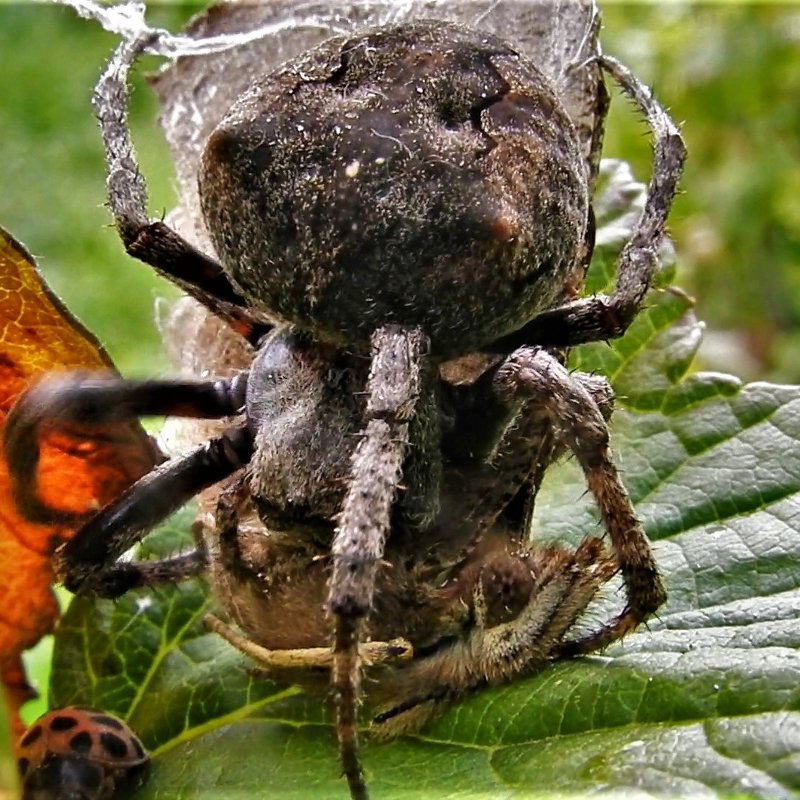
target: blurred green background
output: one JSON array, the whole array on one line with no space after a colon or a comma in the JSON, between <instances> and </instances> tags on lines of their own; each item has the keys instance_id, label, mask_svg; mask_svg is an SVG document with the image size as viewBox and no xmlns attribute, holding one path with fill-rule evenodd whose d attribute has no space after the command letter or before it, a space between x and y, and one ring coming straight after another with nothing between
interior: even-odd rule
<instances>
[{"instance_id":1,"label":"blurred green background","mask_svg":"<svg viewBox=\"0 0 800 800\"><path fill-rule=\"evenodd\" d=\"M800 326L800 7L790 5L661 3L657 4L610 4L605 7L604 49L630 64L683 124L690 155L681 195L670 221L680 257L679 282L698 298L698 313L711 329L705 363L746 376L800 382ZM115 40L68 9L26 4L0 5L0 221L36 254L46 275L71 308L100 336L124 373L144 375L166 371L152 323L154 297L170 293L168 287L122 253L106 214L100 145L88 101L92 85ZM173 195L167 154L153 121L154 103L140 75L156 63L150 60L140 67L132 111L135 139L151 190L151 213L158 214L172 206ZM647 177L650 153L646 130L626 102L616 102L611 116L605 154L633 160L638 176ZM159 4L152 10L155 23L176 27L202 4Z\"/></svg>"},{"instance_id":2,"label":"blurred green background","mask_svg":"<svg viewBox=\"0 0 800 800\"><path fill-rule=\"evenodd\" d=\"M649 83L683 128L689 152L683 190L669 222L679 255L678 282L698 298L698 316L710 325L704 352L706 364L748 378L766 378L794 383L800 381L800 92L800 7L796 4L751 4L739 3L691 4L663 2L657 5L612 4L605 7L603 41L606 51L622 57ZM635 127L614 116L605 152L634 160L639 175L644 175L646 152Z\"/></svg>"},{"instance_id":3,"label":"blurred green background","mask_svg":"<svg viewBox=\"0 0 800 800\"><path fill-rule=\"evenodd\" d=\"M788 5L694 4L664 2L656 4L613 4L605 6L604 48L633 67L683 125L690 155L681 194L670 221L679 256L678 282L698 298L698 315L710 325L704 364L746 377L800 382L800 168L800 8ZM146 267L125 257L105 210L102 152L88 97L116 38L65 8L28 4L4 4L0 1L0 222L33 252L50 283L72 309L104 342L123 374L140 376L169 373L153 323L155 300L175 293ZM157 216L171 207L174 196L167 151L154 122L155 104L141 76L158 64L149 59L138 70L132 110L134 136L151 194L150 212ZM631 160L639 177L649 176L650 148L646 128L626 102L616 101L611 116L604 154ZM156 4L151 21L175 29L200 5ZM46 665L46 649L37 658Z\"/></svg>"},{"instance_id":4,"label":"blurred green background","mask_svg":"<svg viewBox=\"0 0 800 800\"><path fill-rule=\"evenodd\" d=\"M164 372L167 368L153 324L155 297L175 296L166 282L154 276L149 268L125 256L106 208L102 149L90 102L92 87L118 39L100 29L99 24L79 18L71 9L31 3L5 4L0 0L0 222L34 254L48 281L75 314L101 339L124 374L141 376ZM159 66L155 59L144 59L137 70L131 113L135 141L149 185L152 215L160 215L175 203L167 148L154 124L155 102L142 77ZM199 4L192 6L160 4L151 16L154 23L178 28Z\"/></svg>"}]
</instances>

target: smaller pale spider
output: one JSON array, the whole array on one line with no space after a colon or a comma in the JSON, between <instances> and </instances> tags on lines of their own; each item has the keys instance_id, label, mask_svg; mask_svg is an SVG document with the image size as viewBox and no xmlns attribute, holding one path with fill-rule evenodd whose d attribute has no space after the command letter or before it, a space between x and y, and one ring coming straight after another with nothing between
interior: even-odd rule
<instances>
[{"instance_id":1,"label":"smaller pale spider","mask_svg":"<svg viewBox=\"0 0 800 800\"><path fill-rule=\"evenodd\" d=\"M226 381L135 381L80 375L55 375L26 392L8 418L5 441L17 502L31 520L64 519L36 494L39 431L161 413L206 418L239 417L227 431L188 455L162 464L88 521L58 555L58 571L67 588L114 596L137 584L202 571L207 561L202 551L157 565L115 564L115 560L154 525L198 492L242 470L242 478L221 496L218 527L222 534L212 569L224 569L234 616L257 644L273 649L280 645L258 633L270 604L256 604L255 621L246 619L236 592L253 592L253 574L292 569L287 548L259 563L236 536L240 507L252 501L266 530L296 540L301 564L318 575L303 584L311 595L322 588L332 631L331 671L343 768L354 799L367 795L356 745L362 641L369 635L388 644L380 658L399 659L406 646L387 639L413 637L414 661L397 667L397 681L378 683L376 727L402 727L402 716L490 680L509 677L562 652L561 640L600 584L618 567L628 599L623 611L600 628L566 645L570 652L592 651L616 640L656 611L666 597L651 551L611 458L603 412L611 395L602 381L564 369L563 347L620 336L635 316L650 285L685 153L677 127L634 75L612 58L593 54L589 62L614 78L646 117L654 133L654 170L644 211L620 258L612 294L576 300L594 246L591 198L607 102L599 77L588 152L557 92L538 67L503 40L449 22L429 20L380 27L331 39L267 75L257 74L207 140L198 179L204 221L219 262L146 213L146 194L127 131L127 74L136 57L155 39L151 30L120 45L98 84L94 98L107 154L109 202L126 250L172 279L258 348L248 371ZM523 547L532 498L547 464L567 448L581 464L614 553L611 559L593 539L574 552ZM435 656L451 629L483 638L478 659L462 658L459 678L443 678ZM384 616L398 613L421 591L422 621L396 625ZM513 642L535 656L501 657L503 643ZM306 645L325 648L329 637L316 631ZM403 552L420 571L403 578ZM433 696L418 694L420 680L431 683ZM440 578L455 596L437 595ZM501 643L487 644L499 627Z\"/></svg>"}]
</instances>

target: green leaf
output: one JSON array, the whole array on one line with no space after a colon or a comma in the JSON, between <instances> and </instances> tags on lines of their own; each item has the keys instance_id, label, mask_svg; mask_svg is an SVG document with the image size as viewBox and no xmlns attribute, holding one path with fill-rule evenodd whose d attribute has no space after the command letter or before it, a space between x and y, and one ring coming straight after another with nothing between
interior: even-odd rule
<instances>
[{"instance_id":1,"label":"green leaf","mask_svg":"<svg viewBox=\"0 0 800 800\"><path fill-rule=\"evenodd\" d=\"M218 637L207 632L200 621L210 604L206 584L199 579L187 580L162 591L146 590L130 592L117 602L100 601L87 597L76 597L60 623L53 661L50 701L52 707L74 704L96 707L114 713L128 721L151 750L167 750L202 733L209 720L238 720L265 704L295 692L262 680L254 681L242 667L242 659ZM194 511L187 507L152 537L142 555L166 555L184 547Z\"/></svg>"},{"instance_id":2,"label":"green leaf","mask_svg":"<svg viewBox=\"0 0 800 800\"><path fill-rule=\"evenodd\" d=\"M0 702L0 797L13 797L17 789L16 764L12 754L11 740L12 740L6 704Z\"/></svg>"},{"instance_id":3,"label":"green leaf","mask_svg":"<svg viewBox=\"0 0 800 800\"><path fill-rule=\"evenodd\" d=\"M375 798L509 798L631 790L640 796L789 797L800 793L800 387L742 383L729 375L690 372L703 332L687 297L675 289L663 288L652 291L646 308L622 340L579 348L573 355L573 368L606 373L617 391L617 409L611 424L612 444L633 501L654 547L669 593L668 603L650 624L602 654L550 666L537 674L467 697L417 735L387 743L365 740L363 751L369 785ZM57 636L51 691L51 704L85 703L123 715L153 751L155 769L140 798L346 797L334 735L324 703L295 690L251 677L249 662L202 628L200 618L210 604L203 583L194 581L156 593L135 592L116 604L79 599L72 604ZM549 469L537 501L533 538L576 543L600 527L578 466L569 461ZM605 290L620 237L607 236L601 243L589 283L594 291ZM582 625L599 625L623 603L619 583L611 583ZM157 550L175 550L175 534L189 529L189 514L158 535ZM627 204L600 208L607 227L629 211ZM640 198L642 188L628 193L628 204Z\"/></svg>"},{"instance_id":4,"label":"green leaf","mask_svg":"<svg viewBox=\"0 0 800 800\"><path fill-rule=\"evenodd\" d=\"M563 667L568 673L560 685L564 713L558 720L570 728L536 732L528 770L539 760L554 777L554 790L583 791L593 786L641 787L654 792L683 795L705 792L765 797L790 795L800 784L800 622L800 569L800 496L800 389L762 384L739 386L727 376L698 374L666 390L663 410L646 413L620 411L615 418L613 442L630 492L666 579L670 601L650 625L599 657ZM567 465L558 475L548 476L540 498L537 531L574 538L598 527L592 506L582 498L585 486L574 465ZM585 731L576 730L569 709L584 709ZM546 706L558 705L551 686ZM533 680L553 681L553 673Z\"/></svg>"}]
</instances>

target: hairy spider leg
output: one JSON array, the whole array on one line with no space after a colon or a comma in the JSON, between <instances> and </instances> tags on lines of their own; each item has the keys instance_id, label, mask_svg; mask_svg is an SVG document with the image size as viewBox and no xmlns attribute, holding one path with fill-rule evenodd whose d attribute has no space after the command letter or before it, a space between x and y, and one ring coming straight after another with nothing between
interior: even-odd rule
<instances>
[{"instance_id":1,"label":"hairy spider leg","mask_svg":"<svg viewBox=\"0 0 800 800\"><path fill-rule=\"evenodd\" d=\"M142 561L117 561L105 567L97 579L97 595L114 600L133 589L168 585L205 574L208 563L204 547L200 543L194 549L166 558Z\"/></svg>"},{"instance_id":2,"label":"hairy spider leg","mask_svg":"<svg viewBox=\"0 0 800 800\"><path fill-rule=\"evenodd\" d=\"M135 381L74 374L49 376L26 393L14 407L7 420L4 444L16 502L29 518L41 521L78 522L86 518L66 520L64 514L43 504L37 495L36 476L42 435L47 431L76 430L81 437L91 441L94 431L115 422L146 415L172 415L216 419L242 413L248 374L242 373L227 381L205 382L169 381ZM113 561L138 540L197 493L234 473L248 462L252 452L252 436L244 424L231 429L184 456L160 464L86 522L56 554L56 570L66 587L73 591L86 588L102 596L117 596L147 576L135 577L130 568L111 566ZM201 570L205 559L200 553L182 564L196 571ZM179 569L181 562L163 568L167 573Z\"/></svg>"},{"instance_id":3,"label":"hairy spider leg","mask_svg":"<svg viewBox=\"0 0 800 800\"><path fill-rule=\"evenodd\" d=\"M418 657L407 667L394 673L377 688L377 712L370 727L378 737L385 738L416 730L445 705L483 686L533 672L559 654L564 637L592 600L598 590L616 571L616 561L607 554L600 539L588 538L574 552L556 547L530 549L522 547L499 562L483 564L472 589L475 618L462 637L447 636L437 648ZM496 599L486 595L493 585L492 572L526 556L531 582L530 595L524 606L511 619L492 619L491 608Z\"/></svg>"},{"instance_id":4,"label":"hairy spider leg","mask_svg":"<svg viewBox=\"0 0 800 800\"><path fill-rule=\"evenodd\" d=\"M271 671L284 670L330 669L333 664L333 654L330 647L317 647L286 649L270 649L257 644L212 614L205 614L202 620L208 629L217 634L239 651L261 665L269 676ZM413 646L406 640L398 638L387 642L372 641L359 644L359 658L366 667L381 664L401 664L413 660Z\"/></svg>"},{"instance_id":5,"label":"hairy spider leg","mask_svg":"<svg viewBox=\"0 0 800 800\"><path fill-rule=\"evenodd\" d=\"M667 598L648 540L643 531L611 457L607 426L597 405L585 388L546 350L535 348L521 348L509 357L497 371L494 384L501 395L529 398L532 408L549 410L553 425L559 426L565 439L581 466L618 560L627 595L627 604L620 614L588 637L570 646L570 652L585 652L601 648L622 637L657 610Z\"/></svg>"},{"instance_id":6,"label":"hairy spider leg","mask_svg":"<svg viewBox=\"0 0 800 800\"><path fill-rule=\"evenodd\" d=\"M443 490L443 503L447 502L450 494L458 498L458 508L443 508L442 516L451 528L456 525L467 528L460 536L469 543L468 550L500 519L524 542L529 535L534 500L544 473L570 447L555 424L549 407L538 408L522 397L498 393L495 382L498 367L487 370L474 384L454 388L456 417L450 437L445 437L443 448L451 462L445 482L456 481L459 490L449 493ZM605 378L575 371L571 376L593 399L606 421L613 412L613 391Z\"/></svg>"},{"instance_id":7,"label":"hairy spider leg","mask_svg":"<svg viewBox=\"0 0 800 800\"><path fill-rule=\"evenodd\" d=\"M151 41L151 34L122 42L115 51L94 90L92 101L100 126L107 168L107 189L109 204L119 234L127 253L149 265L204 305L252 343L258 341L272 326L254 317L218 262L200 251L160 220L152 220L148 217L146 185L138 165L128 126L129 95L127 81L131 66Z\"/></svg>"},{"instance_id":8,"label":"hairy spider leg","mask_svg":"<svg viewBox=\"0 0 800 800\"><path fill-rule=\"evenodd\" d=\"M582 299L542 312L517 331L494 342L487 350L509 352L527 344L559 347L619 337L626 331L641 305L657 268L657 254L682 172L686 151L679 129L649 90L630 70L613 58L601 55L597 61L616 81L645 117L653 134L653 165L645 206L631 238L620 254L614 288L610 296L600 295Z\"/></svg>"},{"instance_id":9,"label":"hairy spider leg","mask_svg":"<svg viewBox=\"0 0 800 800\"><path fill-rule=\"evenodd\" d=\"M408 330L397 326L383 326L372 335L372 360L367 386L366 423L362 436L353 453L351 477L332 544L333 568L329 589L328 606L334 617L334 655L332 680L337 714L337 728L343 769L354 800L363 800L367 794L358 752L357 731L357 712L360 678L359 637L362 621L371 609L377 570L382 557L401 476L402 467L409 444L409 428L422 388L423 375L422 362L428 347L427 337L417 329Z\"/></svg>"}]
</instances>

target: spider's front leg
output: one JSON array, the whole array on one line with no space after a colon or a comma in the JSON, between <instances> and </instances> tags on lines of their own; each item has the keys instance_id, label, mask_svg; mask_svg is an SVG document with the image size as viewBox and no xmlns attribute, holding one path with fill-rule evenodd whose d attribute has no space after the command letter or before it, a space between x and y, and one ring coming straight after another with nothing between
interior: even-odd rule
<instances>
[{"instance_id":1,"label":"spider's front leg","mask_svg":"<svg viewBox=\"0 0 800 800\"><path fill-rule=\"evenodd\" d=\"M502 360L470 385L450 387L449 397L454 423L443 437L442 450L451 467L446 473L442 493L442 518L447 520L447 527L472 549L499 520L522 542L527 542L536 495L545 472L569 447L553 426L549 409L536 407L521 396L497 392L496 375ZM613 412L614 399L612 390L605 378L574 372L571 376L589 394L606 421Z\"/></svg>"},{"instance_id":2,"label":"spider's front leg","mask_svg":"<svg viewBox=\"0 0 800 800\"><path fill-rule=\"evenodd\" d=\"M116 565L112 562L146 533L199 492L228 476L246 464L252 452L252 437L245 426L235 427L186 455L158 465L91 518L53 507L51 499L41 497L38 476L40 461L49 448L75 448L80 452L90 452L95 443L114 433L116 424L144 415L176 415L203 418L221 418L241 413L248 376L242 373L229 381L205 382L160 381L134 381L77 374L52 376L35 385L16 403L6 422L4 444L15 500L29 519L53 523L83 524L72 539L57 552L57 570L66 588L89 590L104 596L115 596L150 579L160 581L201 571L206 561L200 551L140 571L128 565Z\"/></svg>"},{"instance_id":3,"label":"spider's front leg","mask_svg":"<svg viewBox=\"0 0 800 800\"><path fill-rule=\"evenodd\" d=\"M337 730L343 767L353 798L366 798L367 794L357 750L357 710L360 672L359 637L362 622L371 609L378 567L382 558L403 467L409 445L409 431L420 394L425 391L423 362L428 341L420 331L386 325L372 336L372 363L367 386L366 427L353 455L350 485L343 504L332 547L333 569L329 590L328 607L335 617L333 673L332 677L337 713Z\"/></svg>"},{"instance_id":4,"label":"spider's front leg","mask_svg":"<svg viewBox=\"0 0 800 800\"><path fill-rule=\"evenodd\" d=\"M620 254L615 285L611 294L585 298L542 312L517 331L493 343L491 350L509 352L527 344L560 347L620 337L625 332L641 307L658 265L658 250L664 237L666 224L682 173L686 150L679 129L643 83L621 63L603 55L598 61L603 70L611 75L642 113L653 133L653 165L645 206L630 239Z\"/></svg>"},{"instance_id":5,"label":"spider's front leg","mask_svg":"<svg viewBox=\"0 0 800 800\"><path fill-rule=\"evenodd\" d=\"M272 327L267 322L254 316L217 261L200 251L161 220L151 220L147 213L147 193L145 181L140 171L128 128L128 74L137 57L152 43L152 34L145 34L131 41L124 41L118 46L96 86L93 95L93 104L100 126L105 153L109 207L114 217L115 224L127 253L151 266L224 320L243 336L254 343Z\"/></svg>"},{"instance_id":6,"label":"spider's front leg","mask_svg":"<svg viewBox=\"0 0 800 800\"><path fill-rule=\"evenodd\" d=\"M510 356L497 371L494 380L496 389L502 396L527 399L532 409L547 411L553 428L559 431L581 466L616 555L627 594L627 605L621 613L595 633L569 646L570 652L587 652L601 648L622 637L655 612L666 599L666 594L648 541L638 520L611 456L607 426L597 404L581 382L577 380L546 350L535 348L522 348Z\"/></svg>"}]
</instances>

